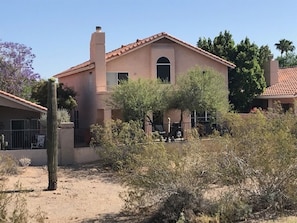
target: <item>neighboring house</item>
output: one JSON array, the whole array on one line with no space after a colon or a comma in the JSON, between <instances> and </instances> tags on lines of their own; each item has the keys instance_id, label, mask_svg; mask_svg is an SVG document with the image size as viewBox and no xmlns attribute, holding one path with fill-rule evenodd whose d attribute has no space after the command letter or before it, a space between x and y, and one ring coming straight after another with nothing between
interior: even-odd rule
<instances>
[{"instance_id":1,"label":"neighboring house","mask_svg":"<svg viewBox=\"0 0 297 223\"><path fill-rule=\"evenodd\" d=\"M75 66L65 71L55 75L59 82L74 89L77 93L76 97L78 104L74 119L75 127L83 131L77 135L88 134L90 125L96 123L103 124L106 120L121 118L121 111L113 109L107 106L106 100L110 94L111 87L119 84L120 80L141 78L154 79L159 78L167 81L171 84L175 84L178 75L185 73L190 69L196 66L207 68L211 68L222 74L228 87L228 69L236 67L234 64L201 49L191 45L163 32L144 39L137 39L135 42L125 45L108 53L105 52L105 33L101 31L101 27L96 27L96 32L92 33L90 44L90 60ZM168 125L168 117L170 117L172 122L178 122L180 115L175 111L170 111L163 115L161 124L166 128ZM191 114L184 115L183 126L186 129L191 127ZM150 131L151 126L147 125L145 130Z\"/></svg>"},{"instance_id":2,"label":"neighboring house","mask_svg":"<svg viewBox=\"0 0 297 223\"><path fill-rule=\"evenodd\" d=\"M265 69L265 76L267 84L267 87L262 94L258 97L258 101L257 106L265 109L270 107L271 108L275 106L273 105L277 102L281 103L282 106L285 111L291 108L296 112L295 103L297 96L297 67L283 68L279 68L278 60L270 60Z\"/></svg>"},{"instance_id":3,"label":"neighboring house","mask_svg":"<svg viewBox=\"0 0 297 223\"><path fill-rule=\"evenodd\" d=\"M41 106L3 91L0 91L0 135L4 135L5 139L8 143L8 147L5 149L24 149L31 148L31 146L34 146L41 134L40 130L39 119L42 114L47 112L47 108ZM44 145L39 145L35 147L44 147Z\"/></svg>"}]
</instances>

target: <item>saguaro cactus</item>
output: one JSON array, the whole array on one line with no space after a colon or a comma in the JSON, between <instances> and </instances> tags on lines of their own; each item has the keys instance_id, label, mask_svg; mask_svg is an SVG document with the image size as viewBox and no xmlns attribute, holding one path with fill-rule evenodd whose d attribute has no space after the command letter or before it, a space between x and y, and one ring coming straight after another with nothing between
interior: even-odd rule
<instances>
[{"instance_id":1,"label":"saguaro cactus","mask_svg":"<svg viewBox=\"0 0 297 223\"><path fill-rule=\"evenodd\" d=\"M48 107L47 114L47 138L46 142L47 150L47 156L48 176L48 190L56 190L57 188L57 177L58 155L58 143L57 139L58 135L57 124L57 95L55 79L52 78L48 80L48 94L47 109Z\"/></svg>"}]
</instances>

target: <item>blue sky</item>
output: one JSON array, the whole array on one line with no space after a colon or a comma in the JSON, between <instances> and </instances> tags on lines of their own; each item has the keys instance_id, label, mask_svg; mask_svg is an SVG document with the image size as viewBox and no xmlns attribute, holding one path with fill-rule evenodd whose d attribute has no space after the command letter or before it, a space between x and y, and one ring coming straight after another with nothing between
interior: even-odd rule
<instances>
[{"instance_id":1,"label":"blue sky","mask_svg":"<svg viewBox=\"0 0 297 223\"><path fill-rule=\"evenodd\" d=\"M106 51L108 52L121 46L160 32L166 32L171 35L190 44L195 45L200 37L213 38L226 29L231 33L236 44L246 37L259 46L268 44L275 57L280 55L273 44L284 38L292 41L297 48L297 19L296 15L297 1L293 0L272 1L268 0L150 0L26 0L1 0L0 27L0 40L5 41L21 43L31 48L36 57L33 64L35 72L39 73L42 78L47 78L89 59L89 45L91 33L95 31L95 26L101 26L106 35Z\"/></svg>"}]
</instances>

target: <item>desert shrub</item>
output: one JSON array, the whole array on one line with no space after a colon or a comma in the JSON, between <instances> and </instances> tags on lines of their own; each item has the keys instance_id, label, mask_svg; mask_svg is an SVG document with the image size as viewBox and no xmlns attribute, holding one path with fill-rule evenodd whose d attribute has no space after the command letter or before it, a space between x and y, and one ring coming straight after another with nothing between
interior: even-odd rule
<instances>
[{"instance_id":1,"label":"desert shrub","mask_svg":"<svg viewBox=\"0 0 297 223\"><path fill-rule=\"evenodd\" d=\"M25 197L26 195L22 193L22 194L17 193L13 194L4 193L0 193L0 222L22 223L26 223L29 222L29 214ZM0 180L0 191L4 191L5 189L5 185L3 181L1 182ZM21 189L21 185L16 183L15 187L18 191L19 190Z\"/></svg>"},{"instance_id":2,"label":"desert shrub","mask_svg":"<svg viewBox=\"0 0 297 223\"><path fill-rule=\"evenodd\" d=\"M16 223L25 223L29 222L29 213L27 207L26 199L25 199L24 195L18 194L17 193L15 197L14 195L14 208L11 215L8 217L9 221L9 222Z\"/></svg>"},{"instance_id":3,"label":"desert shrub","mask_svg":"<svg viewBox=\"0 0 297 223\"><path fill-rule=\"evenodd\" d=\"M16 174L17 174L18 170L18 164L17 160L10 156L0 154L0 177L5 175Z\"/></svg>"},{"instance_id":4,"label":"desert shrub","mask_svg":"<svg viewBox=\"0 0 297 223\"><path fill-rule=\"evenodd\" d=\"M127 122L123 122L120 120L112 120L104 125L104 126L96 124L91 126L91 131L92 137L90 143L91 147L95 148L102 162L106 165L110 166L116 170L120 170L129 166L134 161L134 156L140 152L143 148L150 140L141 127L141 123L134 121Z\"/></svg>"},{"instance_id":5,"label":"desert shrub","mask_svg":"<svg viewBox=\"0 0 297 223\"><path fill-rule=\"evenodd\" d=\"M24 158L19 159L19 162L20 166L25 167L29 166L31 163L31 159L29 158L24 157Z\"/></svg>"},{"instance_id":6,"label":"desert shrub","mask_svg":"<svg viewBox=\"0 0 297 223\"><path fill-rule=\"evenodd\" d=\"M120 173L120 177L129 190L121 195L125 202L125 211L136 213L153 213L150 222L170 221L175 222L179 219L181 213L185 210L185 217L189 217L188 213L192 212L198 206L201 199L201 193L205 184L205 178L200 177L207 165L204 163L199 155L199 146L189 143L174 143L154 142L142 129L141 123L132 121L128 122L112 121L104 126L94 125L91 128L92 135L91 146L97 149L98 153L101 158L101 162L112 167Z\"/></svg>"},{"instance_id":7,"label":"desert shrub","mask_svg":"<svg viewBox=\"0 0 297 223\"><path fill-rule=\"evenodd\" d=\"M97 148L98 152L105 163L120 171L122 180L129 189L121 195L125 202L125 211L143 215L150 214L148 222L175 222L184 218L186 222L201 222L201 215L204 219L214 219L218 222L223 223L242 221L254 216L265 214L282 212L287 209L296 209L297 195L296 185L297 171L297 138L296 132L297 120L294 114L289 112L285 113L275 110L264 111L254 110L251 114L243 116L236 114L227 114L224 124L228 130L223 136L217 134L208 140L200 140L197 134L191 135L186 142L176 143L153 142L143 131L140 124L134 122L124 123L120 121L114 121L104 126L92 125L92 146Z\"/></svg>"},{"instance_id":8,"label":"desert shrub","mask_svg":"<svg viewBox=\"0 0 297 223\"><path fill-rule=\"evenodd\" d=\"M23 223L32 222L28 219L35 219L36 221L42 223L45 219L44 211L43 213L39 208L33 216L30 216L27 207L26 197L27 193L6 193L5 190L6 190L5 183L5 178L2 178L1 176L6 176L12 174L18 174L18 161L9 156L0 155L0 217L0 222ZM15 191L21 191L22 187L20 183L15 184ZM29 161L25 158L24 164L28 164Z\"/></svg>"},{"instance_id":9,"label":"desert shrub","mask_svg":"<svg viewBox=\"0 0 297 223\"><path fill-rule=\"evenodd\" d=\"M69 112L65 109L58 109L57 112L57 121L59 126L62 122L70 122L70 116ZM43 114L42 114L39 121L40 121L41 126L46 127L47 123L47 114L45 113Z\"/></svg>"},{"instance_id":10,"label":"desert shrub","mask_svg":"<svg viewBox=\"0 0 297 223\"><path fill-rule=\"evenodd\" d=\"M8 196L10 195L4 193L0 193L0 222L5 222L5 221L7 214L7 207L10 201L11 197L12 196ZM0 181L0 190L3 191L4 185L4 183Z\"/></svg>"},{"instance_id":11,"label":"desert shrub","mask_svg":"<svg viewBox=\"0 0 297 223\"><path fill-rule=\"evenodd\" d=\"M217 207L217 216L219 216L219 222L224 223L243 221L247 220L251 215L252 211L252 208L248 203L247 197L243 194L239 194L235 191L230 190L222 194L222 195L216 203Z\"/></svg>"},{"instance_id":12,"label":"desert shrub","mask_svg":"<svg viewBox=\"0 0 297 223\"><path fill-rule=\"evenodd\" d=\"M219 202L231 205L239 194L244 194L246 199L240 201L241 207L250 211L248 212L237 212L238 221L240 219L240 215L245 216L252 213L282 212L286 209L296 208L297 196L296 188L297 166L297 151L296 147L297 143L296 132L296 128L297 120L294 114L290 112L284 113L277 110L272 110L264 112L260 110L257 110L245 117L242 117L239 122L230 125L232 137L228 136L222 138L223 144L218 152L213 154L214 163L214 177L217 183L223 186L227 185L233 188L235 192L225 198L225 202ZM228 209L224 209L224 212L232 210L232 206ZM235 210L241 210L236 205Z\"/></svg>"},{"instance_id":13,"label":"desert shrub","mask_svg":"<svg viewBox=\"0 0 297 223\"><path fill-rule=\"evenodd\" d=\"M202 195L204 190L208 187L209 183L208 179L204 174L208 172L207 155L204 151L203 145L199 140L195 140L195 143L190 142L182 143L154 143L147 145L137 157L134 166L124 179L126 184L131 189L123 197L126 202L126 211L131 211L135 213L153 213L147 222L175 222L180 218L181 212L188 221L200 213L203 213L203 200Z\"/></svg>"}]
</instances>

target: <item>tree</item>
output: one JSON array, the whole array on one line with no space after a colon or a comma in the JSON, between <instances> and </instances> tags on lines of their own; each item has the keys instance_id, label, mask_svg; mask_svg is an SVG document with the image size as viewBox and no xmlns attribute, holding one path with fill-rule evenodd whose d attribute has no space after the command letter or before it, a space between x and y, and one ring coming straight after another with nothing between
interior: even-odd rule
<instances>
[{"instance_id":1,"label":"tree","mask_svg":"<svg viewBox=\"0 0 297 223\"><path fill-rule=\"evenodd\" d=\"M15 95L26 99L30 99L31 93L31 87L34 82L40 78L39 74L35 73L32 66L33 60L35 56L31 51L32 49L22 44L10 42L0 42L0 90L2 90Z\"/></svg>"},{"instance_id":2,"label":"tree","mask_svg":"<svg viewBox=\"0 0 297 223\"><path fill-rule=\"evenodd\" d=\"M213 44L211 39L210 38L206 39L207 38L201 38L201 36L198 40L197 45L198 46L202 49L207 51L210 52L214 52L213 48Z\"/></svg>"},{"instance_id":3,"label":"tree","mask_svg":"<svg viewBox=\"0 0 297 223\"><path fill-rule=\"evenodd\" d=\"M74 90L66 86L62 83L59 83L57 87L57 101L58 105L57 105L59 109L65 109L69 111L73 110L77 105L77 103L75 99L76 93ZM36 82L32 88L32 93L31 100L32 100L39 104L43 106L47 106L47 95L48 81L44 80L39 80L41 81Z\"/></svg>"},{"instance_id":4,"label":"tree","mask_svg":"<svg viewBox=\"0 0 297 223\"><path fill-rule=\"evenodd\" d=\"M260 67L264 69L264 66L267 61L271 58L273 57L272 53L268 45L264 45L260 47L259 50L259 61Z\"/></svg>"},{"instance_id":5,"label":"tree","mask_svg":"<svg viewBox=\"0 0 297 223\"><path fill-rule=\"evenodd\" d=\"M294 52L290 52L288 53L284 56L283 57L279 57L275 58L279 61L279 66L282 68L292 67L297 66L297 56Z\"/></svg>"},{"instance_id":6,"label":"tree","mask_svg":"<svg viewBox=\"0 0 297 223\"><path fill-rule=\"evenodd\" d=\"M162 93L166 90L166 85L162 84L158 81L154 80L149 80L139 79L137 80L133 80L123 81L120 85L115 87L112 92L111 99L108 103L114 107L122 110L125 122L130 120L137 121L144 121L146 116L149 112L165 110L165 106L162 99L164 94Z\"/></svg>"},{"instance_id":7,"label":"tree","mask_svg":"<svg viewBox=\"0 0 297 223\"><path fill-rule=\"evenodd\" d=\"M197 44L197 46L205 50L212 49L210 52L229 61L234 63L236 65L236 69L230 70L228 79L229 83L229 89L230 93L229 97L231 104L233 104L235 110L242 112L245 111L249 111L253 99L263 92L265 85L264 73L263 69L264 63L271 56L271 52L268 46L261 46L260 48L255 44L250 42L250 41L247 37L235 46L232 36L229 32L225 31L224 33L220 32L219 36L214 38L214 41L204 41L200 38ZM207 46L208 43L211 46Z\"/></svg>"},{"instance_id":8,"label":"tree","mask_svg":"<svg viewBox=\"0 0 297 223\"><path fill-rule=\"evenodd\" d=\"M292 41L284 39L280 39L278 43L275 43L276 49L280 50L281 54L281 58L283 55L284 52L287 55L288 52L293 52L295 48L295 46L294 46Z\"/></svg>"},{"instance_id":9,"label":"tree","mask_svg":"<svg viewBox=\"0 0 297 223\"><path fill-rule=\"evenodd\" d=\"M236 64L236 68L230 71L229 76L229 87L230 93L229 97L232 102L235 106L238 111L249 111L251 105L253 101L257 96L261 94L266 86L264 75L264 71L261 67L259 63L259 56L258 58L259 49L256 44L249 42L251 41L247 38L241 41L236 47L234 63Z\"/></svg>"},{"instance_id":10,"label":"tree","mask_svg":"<svg viewBox=\"0 0 297 223\"><path fill-rule=\"evenodd\" d=\"M229 32L225 30L224 33L220 32L218 36L214 38L213 42L209 37L207 41L206 40L206 39L200 37L197 43L197 46L203 49L220 57L224 59L232 62L233 60L234 52L235 48L235 44L231 34Z\"/></svg>"},{"instance_id":11,"label":"tree","mask_svg":"<svg viewBox=\"0 0 297 223\"><path fill-rule=\"evenodd\" d=\"M48 82L48 104L47 109L48 107L47 114L47 134L46 143L47 151L48 179L48 190L56 190L57 188L57 176L58 154L58 143L57 139L58 135L57 128L58 128L57 121L57 95L55 79L49 79Z\"/></svg>"},{"instance_id":12,"label":"tree","mask_svg":"<svg viewBox=\"0 0 297 223\"><path fill-rule=\"evenodd\" d=\"M183 117L182 118L183 111L190 111L190 112L195 110L199 113L206 111L211 114L215 114L216 112L223 113L227 112L229 108L228 96L228 92L225 79L222 75L211 69L203 69L196 67L187 72L187 73L180 76L177 80L176 86L172 86L172 90L171 90L167 100L168 102L168 109L173 108L181 110L181 117L180 122L182 121Z\"/></svg>"}]
</instances>

